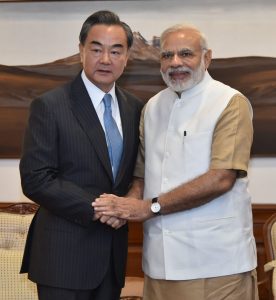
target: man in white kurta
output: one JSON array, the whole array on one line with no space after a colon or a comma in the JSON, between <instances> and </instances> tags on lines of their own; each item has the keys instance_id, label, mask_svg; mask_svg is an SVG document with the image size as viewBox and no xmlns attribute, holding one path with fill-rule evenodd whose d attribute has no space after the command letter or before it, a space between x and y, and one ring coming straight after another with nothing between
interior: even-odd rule
<instances>
[{"instance_id":1,"label":"man in white kurta","mask_svg":"<svg viewBox=\"0 0 276 300\"><path fill-rule=\"evenodd\" d=\"M140 125L140 149L135 174L136 178L129 198L120 198L110 195L101 197L96 203L94 207L103 213L131 220L144 220L143 268L145 276L144 300L218 300L222 299L241 300L258 300L256 280L256 249L252 226L251 200L247 188L248 183L247 172L253 133L252 124L252 109L248 100L238 91L211 78L207 70L211 60L211 53L204 37L197 29L188 26L175 26L165 31L161 37L161 73L168 87L150 99L144 109ZM133 199L140 196L142 189L144 201Z\"/></svg>"}]
</instances>

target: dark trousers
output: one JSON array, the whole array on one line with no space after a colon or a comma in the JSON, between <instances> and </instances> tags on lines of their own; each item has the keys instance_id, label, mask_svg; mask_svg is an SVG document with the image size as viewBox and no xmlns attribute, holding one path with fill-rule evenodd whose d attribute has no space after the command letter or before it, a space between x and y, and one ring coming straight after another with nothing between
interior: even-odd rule
<instances>
[{"instance_id":1,"label":"dark trousers","mask_svg":"<svg viewBox=\"0 0 276 300\"><path fill-rule=\"evenodd\" d=\"M113 264L111 264L103 280L100 285L96 288L92 290L75 290L52 287L43 285L37 284L38 296L39 300L120 300L121 288L118 284L113 270Z\"/></svg>"}]
</instances>

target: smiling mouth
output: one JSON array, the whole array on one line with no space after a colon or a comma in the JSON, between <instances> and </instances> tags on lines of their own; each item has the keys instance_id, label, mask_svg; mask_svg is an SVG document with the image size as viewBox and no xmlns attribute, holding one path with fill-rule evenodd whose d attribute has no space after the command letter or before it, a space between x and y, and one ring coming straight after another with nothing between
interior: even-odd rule
<instances>
[{"instance_id":1,"label":"smiling mouth","mask_svg":"<svg viewBox=\"0 0 276 300\"><path fill-rule=\"evenodd\" d=\"M175 79L175 80L179 79L183 79L189 76L190 76L190 72L186 71L172 71L174 72L170 72L169 75L171 79Z\"/></svg>"}]
</instances>

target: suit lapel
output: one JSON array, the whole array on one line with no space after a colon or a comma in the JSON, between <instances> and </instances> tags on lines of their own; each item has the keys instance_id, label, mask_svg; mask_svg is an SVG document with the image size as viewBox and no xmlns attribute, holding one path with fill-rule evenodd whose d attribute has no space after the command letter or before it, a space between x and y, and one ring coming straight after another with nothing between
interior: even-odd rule
<instances>
[{"instance_id":1,"label":"suit lapel","mask_svg":"<svg viewBox=\"0 0 276 300\"><path fill-rule=\"evenodd\" d=\"M124 174L125 170L128 166L129 159L131 151L131 147L133 143L134 138L133 136L134 132L133 127L133 122L132 117L131 108L124 93L117 87L116 88L116 94L119 106L122 126L123 136L123 151L120 165L118 173L115 181L115 185L119 183Z\"/></svg>"},{"instance_id":2,"label":"suit lapel","mask_svg":"<svg viewBox=\"0 0 276 300\"><path fill-rule=\"evenodd\" d=\"M104 167L113 181L113 176L106 143L105 135L98 117L90 98L83 82L80 75L72 82L72 92L71 99L72 109L73 113L79 122L91 143Z\"/></svg>"}]
</instances>

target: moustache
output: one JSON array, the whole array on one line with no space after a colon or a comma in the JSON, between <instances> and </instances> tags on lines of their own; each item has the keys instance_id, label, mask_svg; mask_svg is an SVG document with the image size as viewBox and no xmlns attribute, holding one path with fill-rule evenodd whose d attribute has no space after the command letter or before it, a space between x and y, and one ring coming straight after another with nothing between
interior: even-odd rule
<instances>
[{"instance_id":1,"label":"moustache","mask_svg":"<svg viewBox=\"0 0 276 300\"><path fill-rule=\"evenodd\" d=\"M192 70L190 68L186 67L180 67L174 68L170 67L167 71L166 73L170 76L171 75L185 73L187 73L191 74L192 72Z\"/></svg>"}]
</instances>

